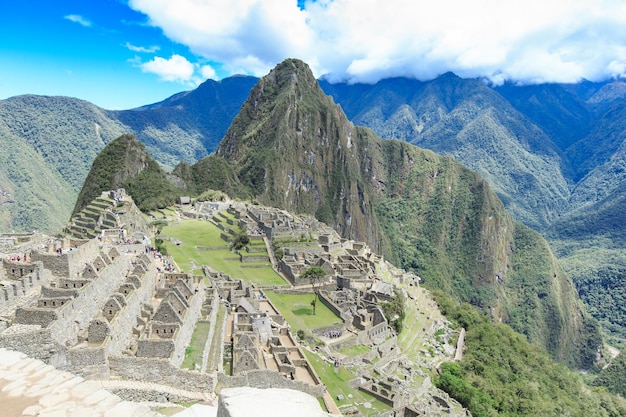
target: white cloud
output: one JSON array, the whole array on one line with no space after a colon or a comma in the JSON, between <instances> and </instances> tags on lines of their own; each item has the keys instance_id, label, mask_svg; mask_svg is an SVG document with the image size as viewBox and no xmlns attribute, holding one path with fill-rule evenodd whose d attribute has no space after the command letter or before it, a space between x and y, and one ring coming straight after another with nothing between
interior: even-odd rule
<instances>
[{"instance_id":1,"label":"white cloud","mask_svg":"<svg viewBox=\"0 0 626 417\"><path fill-rule=\"evenodd\" d=\"M307 0L302 11L295 0L232 0L228 2L217 0L130 0L131 7L146 14L151 25L161 28L165 35L227 71L263 75L277 63L288 57L301 58L309 64L317 75L331 73L330 79L373 82L389 76L409 76L427 80L449 70L466 77L486 77L498 82L508 79L521 82L574 81L585 78L594 80L626 74L626 2L619 0L386 0Z\"/></svg>"},{"instance_id":2,"label":"white cloud","mask_svg":"<svg viewBox=\"0 0 626 417\"><path fill-rule=\"evenodd\" d=\"M160 57L155 57L150 61L143 63L139 65L142 71L157 74L161 80L166 81L177 82L185 84L195 84L194 76L195 70L194 64L190 63L185 57L175 54L168 59Z\"/></svg>"},{"instance_id":3,"label":"white cloud","mask_svg":"<svg viewBox=\"0 0 626 417\"><path fill-rule=\"evenodd\" d=\"M71 14L69 15L64 16L64 18L72 22L77 23L85 27L91 27L93 23L89 20L80 15L72 14Z\"/></svg>"},{"instance_id":4,"label":"white cloud","mask_svg":"<svg viewBox=\"0 0 626 417\"><path fill-rule=\"evenodd\" d=\"M204 65L200 67L200 73L203 79L216 79L218 78L217 74L215 70L212 66L208 65Z\"/></svg>"},{"instance_id":5,"label":"white cloud","mask_svg":"<svg viewBox=\"0 0 626 417\"><path fill-rule=\"evenodd\" d=\"M161 49L159 48L161 47L154 45L149 47L137 46L133 45L128 42L127 41L124 45L124 46L131 51L135 52L144 53L153 53Z\"/></svg>"}]
</instances>

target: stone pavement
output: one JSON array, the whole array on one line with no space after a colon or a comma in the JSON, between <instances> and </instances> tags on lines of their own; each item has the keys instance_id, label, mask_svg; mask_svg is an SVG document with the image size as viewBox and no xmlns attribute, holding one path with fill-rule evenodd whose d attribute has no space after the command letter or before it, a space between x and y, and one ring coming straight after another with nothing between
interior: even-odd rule
<instances>
[{"instance_id":1,"label":"stone pavement","mask_svg":"<svg viewBox=\"0 0 626 417\"><path fill-rule=\"evenodd\" d=\"M156 417L162 415L151 410L145 405L122 400L117 396L102 388L101 382L95 381L87 381L80 377L59 370L38 360L29 358L24 354L0 348L0 403L2 407L0 414L4 417L27 417L31 416L48 417L116 417L120 416L135 417Z\"/></svg>"}]
</instances>

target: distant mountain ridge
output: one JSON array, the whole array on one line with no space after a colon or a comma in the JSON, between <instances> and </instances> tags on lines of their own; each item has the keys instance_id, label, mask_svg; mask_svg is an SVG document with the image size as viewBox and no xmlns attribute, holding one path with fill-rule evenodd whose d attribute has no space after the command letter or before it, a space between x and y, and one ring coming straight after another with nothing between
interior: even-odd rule
<instances>
[{"instance_id":1,"label":"distant mountain ridge","mask_svg":"<svg viewBox=\"0 0 626 417\"><path fill-rule=\"evenodd\" d=\"M383 138L404 140L443 154L449 154L484 176L517 219L532 227L543 230L588 197L583 188L574 188L575 182L606 161L618 150L622 131L625 82L599 83L583 83L576 85L504 86L494 89L477 80L462 79L451 73L427 82L401 78L383 80L373 85L330 84L320 79L321 87L336 100L356 124L370 127ZM166 169L171 169L180 161L193 163L214 151L249 92L258 79L254 77L236 76L217 82L210 79L194 90L177 94L161 102L125 111L108 111L79 100L60 97L21 96L0 101L0 120L6 123L7 134L38 150L49 165L60 173L67 192L77 191L96 152L112 139L124 133L134 134ZM46 118L65 119L60 129ZM14 224L27 226L27 221ZM79 110L80 106L93 112Z\"/></svg>"},{"instance_id":2,"label":"distant mountain ridge","mask_svg":"<svg viewBox=\"0 0 626 417\"><path fill-rule=\"evenodd\" d=\"M504 85L494 89L476 80L465 80L448 73L428 82L400 78L385 80L373 85L328 84L321 79L321 85L357 124L369 126L382 137L403 139L451 156L482 174L517 219L534 228L547 233L579 287L599 276L608 274L613 282L623 282L622 269L609 266L626 264L622 210L622 180L625 85L620 79L601 83L551 84L535 86ZM161 102L126 111L109 111L80 100L63 97L22 96L0 101L0 142L6 150L0 165L0 231L40 230L54 232L63 227L72 210L72 204L95 156L106 144L123 133L133 133L165 169L171 169L181 160L187 162L187 168L179 166L177 176L192 176L190 165L214 151L257 79L253 77L231 77L218 82L209 80L193 91L179 93ZM594 292L585 291L582 296L598 317L607 317L609 325L626 326L626 312L615 317L615 311ZM194 171L193 175L209 176L232 175L223 169L224 160L204 159L204 172ZM578 247L582 241L610 250L601 256L587 255ZM592 268L571 268L572 262L594 264L600 258L607 260ZM332 212L332 207L322 207L319 215ZM221 178L234 184L238 178Z\"/></svg>"},{"instance_id":3,"label":"distant mountain ridge","mask_svg":"<svg viewBox=\"0 0 626 417\"><path fill-rule=\"evenodd\" d=\"M0 159L0 202L0 231L29 231L35 229L53 233L61 229L68 220L78 193L97 154L109 142L125 133L132 133L146 145L148 151L162 165L171 169L182 160L192 163L212 152L219 142L257 79L253 77L239 76L219 81L208 80L195 90L178 94L163 101L137 109L121 111L109 111L75 98L26 95L0 100L0 144L5 150Z\"/></svg>"}]
</instances>

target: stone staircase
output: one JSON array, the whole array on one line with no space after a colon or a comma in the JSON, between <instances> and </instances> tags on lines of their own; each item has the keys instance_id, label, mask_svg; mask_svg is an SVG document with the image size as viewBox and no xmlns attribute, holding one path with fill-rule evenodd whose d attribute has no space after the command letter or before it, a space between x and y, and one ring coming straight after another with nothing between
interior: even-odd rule
<instances>
[{"instance_id":1,"label":"stone staircase","mask_svg":"<svg viewBox=\"0 0 626 417\"><path fill-rule=\"evenodd\" d=\"M97 236L103 230L111 229L120 227L118 217L115 212L114 200L102 197L98 197L72 218L64 230L65 234L77 239L91 239Z\"/></svg>"}]
</instances>

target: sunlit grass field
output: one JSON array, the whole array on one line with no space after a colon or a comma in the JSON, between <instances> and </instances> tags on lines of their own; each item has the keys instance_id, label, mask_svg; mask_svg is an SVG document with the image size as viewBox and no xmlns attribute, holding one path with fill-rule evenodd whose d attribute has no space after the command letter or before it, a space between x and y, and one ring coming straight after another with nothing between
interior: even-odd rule
<instances>
[{"instance_id":1,"label":"sunlit grass field","mask_svg":"<svg viewBox=\"0 0 626 417\"><path fill-rule=\"evenodd\" d=\"M180 368L194 370L196 365L200 366L202 363L202 357L208 335L210 328L210 324L205 322L198 322L195 327L190 343L186 350L184 360Z\"/></svg>"},{"instance_id":2,"label":"sunlit grass field","mask_svg":"<svg viewBox=\"0 0 626 417\"><path fill-rule=\"evenodd\" d=\"M279 286L287 284L284 279L273 270L269 262L261 267L249 268L244 267L256 264L241 264L238 253L233 253L228 247L228 243L219 237L222 231L210 222L198 220L186 220L163 227L161 235L167 237L179 240L181 244L177 245L164 238L164 244L168 252L183 271L198 274L202 274L202 265L207 265L215 270L223 272L234 278L240 278L247 282L260 286Z\"/></svg>"},{"instance_id":3,"label":"sunlit grass field","mask_svg":"<svg viewBox=\"0 0 626 417\"><path fill-rule=\"evenodd\" d=\"M314 294L280 294L270 290L266 290L265 293L268 298L290 324L294 333L298 330L313 330L333 325L333 324L342 320L337 316L327 307L322 302L318 300L316 306L316 314L313 316L313 309L311 302L314 298Z\"/></svg>"}]
</instances>

